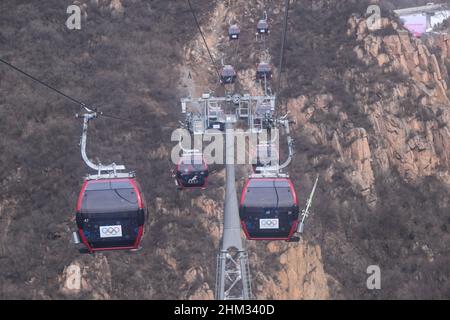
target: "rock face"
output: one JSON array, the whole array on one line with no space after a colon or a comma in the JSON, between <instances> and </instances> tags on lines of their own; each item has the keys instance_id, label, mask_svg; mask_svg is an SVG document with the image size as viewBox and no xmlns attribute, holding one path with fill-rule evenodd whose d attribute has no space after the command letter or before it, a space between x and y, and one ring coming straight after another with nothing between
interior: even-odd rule
<instances>
[{"instance_id":1,"label":"rock face","mask_svg":"<svg viewBox=\"0 0 450 320\"><path fill-rule=\"evenodd\" d=\"M214 199L208 199L204 196L200 197L192 200L192 204L197 207L202 211L202 215L201 219L202 223L214 241L214 243L217 247L219 245L221 232L222 228L221 221L221 217L223 210L222 204L217 203ZM220 190L220 194L224 194L224 190L222 189Z\"/></svg>"},{"instance_id":2,"label":"rock face","mask_svg":"<svg viewBox=\"0 0 450 320\"><path fill-rule=\"evenodd\" d=\"M279 270L272 274L268 275L261 271L256 274L256 293L257 299L280 299L284 300L313 299L326 299L330 298L330 294L328 286L328 277L323 268L323 264L320 247L316 245L312 245L302 242L295 245L288 245L272 242L266 246L268 253L278 256L274 264L279 264Z\"/></svg>"},{"instance_id":3,"label":"rock face","mask_svg":"<svg viewBox=\"0 0 450 320\"><path fill-rule=\"evenodd\" d=\"M210 288L209 284L205 281L203 268L199 267L191 267L184 275L185 284L179 289L187 293L184 298L191 300L214 300L214 292ZM197 284L200 283L200 285Z\"/></svg>"},{"instance_id":4,"label":"rock face","mask_svg":"<svg viewBox=\"0 0 450 320\"><path fill-rule=\"evenodd\" d=\"M405 82L396 83L393 89L394 95L388 99L375 102L375 105L367 107L372 111L370 117L377 135L381 136L381 144L385 150L386 154L382 155L383 151L379 150L375 151L375 159L386 168L387 162L377 158L377 154L392 161L407 181L416 181L421 177L434 175L438 167L448 167L448 151L442 152L445 143L440 137L448 137L448 107L450 103L448 97L447 84L448 78L446 64L450 57L447 49L449 45L447 37L440 35L429 35L425 43L420 39L412 38L409 33L398 26L396 22L388 20L384 21L384 28L392 28L392 35L379 36L370 33L363 27L366 20L362 19L357 23L352 18L349 22L349 33L354 35L363 43L355 47L355 51L363 53L359 58L369 64L375 60L386 75L392 72L397 72L403 75L409 87L405 87ZM402 112L400 104L408 95L410 104L403 107L412 110L418 107L422 114L416 115L410 115L407 110L403 110L408 115L399 119L399 113ZM430 48L440 47L440 56L430 52ZM450 183L446 172L442 172L445 177L442 181Z\"/></svg>"},{"instance_id":5,"label":"rock face","mask_svg":"<svg viewBox=\"0 0 450 320\"><path fill-rule=\"evenodd\" d=\"M447 52L447 39L441 35L437 36L440 40L439 45L442 49L439 61L435 54L431 54L427 46L423 43L421 39L412 38L406 30L400 28L396 23L386 19L383 20L384 29L392 29L392 34L381 36L368 32L366 25L366 21L362 18L357 24L354 18L350 18L349 25L349 34L354 34L362 43L354 48L357 53L359 58L369 64L375 59L381 68L382 66L385 72L394 71L399 72L411 78L416 84L418 90L421 90L426 97L424 104L448 104L446 75L447 71L442 59L448 59Z\"/></svg>"},{"instance_id":6,"label":"rock face","mask_svg":"<svg viewBox=\"0 0 450 320\"><path fill-rule=\"evenodd\" d=\"M423 177L436 176L444 183L449 184L448 167L449 150L448 145L449 131L448 127L450 102L448 98L447 83L448 79L446 65L449 60L448 52L449 38L442 35L430 36L424 41L414 38L393 21L384 18L382 23L384 30L390 30L387 35L379 35L367 29L365 20L352 17L348 21L348 36L357 40L359 44L353 48L357 58L373 70L379 72L380 81L364 86L357 86L355 96L361 112L366 116L372 129L369 134L366 128L356 127L354 123L347 127L341 126L351 117L342 106L336 105L333 94L323 94L312 96L300 96L288 101L288 108L297 120L297 125L310 137L312 143L331 148L339 156L334 160L345 167L345 175L355 191L364 197L369 204L375 205L377 198L374 188L374 164L382 171L386 172L395 168L408 183L418 183ZM336 122L331 131L327 123L314 121L318 114ZM344 80L349 82L358 77L353 70L349 69ZM381 77L394 77L397 81L387 84ZM440 48L438 56L430 52L430 48ZM367 78L375 76L367 74Z\"/></svg>"},{"instance_id":7,"label":"rock face","mask_svg":"<svg viewBox=\"0 0 450 320\"><path fill-rule=\"evenodd\" d=\"M368 31L365 19L352 16L347 20L346 45L338 46L332 57L338 59L352 49L351 64L348 58L339 60L341 64L347 63L347 68L340 72L335 69L319 68L322 78L334 79L328 81L311 77L317 84L313 91L288 99L288 109L296 120L298 132L296 148L305 154L302 165L297 167L299 171L319 171L331 204L322 210L336 206L337 224L351 234L358 225L372 224L369 214L375 219L380 219L384 212L389 212L389 219L397 220L397 227L405 231L402 237L396 238L395 243L404 243L404 254L412 259L417 246L411 240L422 231L408 223L416 213L412 207L419 205L411 194L423 188L430 181L439 185L434 192L439 192L441 200L429 218L441 225L448 199L445 195L450 188L449 165L449 93L448 89L449 37L442 34L430 34L419 39L413 37L392 18L382 18L382 30ZM405 192L395 196L386 192L392 182L409 187L411 193ZM382 228L387 228L388 222L383 219L377 227L381 228L374 237L371 247L375 247L382 242ZM333 266L326 261L336 262L336 256L330 256L325 244L321 249L325 254L325 271ZM363 200L363 209L355 209L356 201L349 208L348 203L354 197ZM366 225L356 238L368 235L371 227ZM367 260L360 257L353 268L360 269ZM435 243L430 247L442 247L432 236L423 241ZM433 192L425 191L421 201L434 197ZM402 204L391 203L389 208L384 204L393 198L398 199ZM332 37L323 43L325 51L333 41ZM385 234L390 238L397 232L394 228ZM341 247L350 238L347 234L342 237ZM431 259L428 255L421 263L427 266ZM302 169L309 162L314 163L310 169ZM321 44L319 39L310 46ZM318 39L327 36L324 32ZM296 78L302 80L300 73ZM446 237L447 231L440 235Z\"/></svg>"},{"instance_id":8,"label":"rock face","mask_svg":"<svg viewBox=\"0 0 450 320\"><path fill-rule=\"evenodd\" d=\"M116 17L119 17L123 15L124 11L123 4L122 6L121 0L112 0L109 5L109 7L111 10L112 11L112 15Z\"/></svg>"},{"instance_id":9,"label":"rock face","mask_svg":"<svg viewBox=\"0 0 450 320\"><path fill-rule=\"evenodd\" d=\"M348 147L345 149L344 158L346 162L354 164L354 170L351 174L350 179L352 185L358 185L361 193L364 197L370 194L374 179L373 171L371 165L372 158L366 131L364 128L355 128L347 131L345 138L345 143Z\"/></svg>"}]
</instances>

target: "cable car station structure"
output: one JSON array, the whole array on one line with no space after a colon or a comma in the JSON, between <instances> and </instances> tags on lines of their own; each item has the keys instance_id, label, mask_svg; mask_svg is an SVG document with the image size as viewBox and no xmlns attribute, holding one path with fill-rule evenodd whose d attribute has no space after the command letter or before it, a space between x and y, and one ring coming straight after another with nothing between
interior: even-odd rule
<instances>
[{"instance_id":1,"label":"cable car station structure","mask_svg":"<svg viewBox=\"0 0 450 320\"><path fill-rule=\"evenodd\" d=\"M289 127L291 123L287 114L277 117L276 108L277 104L276 97L268 87L268 82L272 77L272 70L268 61L261 61L256 70L256 81L263 85L264 94L256 96L234 92L234 83L238 75L232 66L224 64L222 58L222 69L217 71L220 84L225 87L225 96L216 97L211 92L205 93L199 98L181 98L181 111L184 118L180 123L182 127L189 130L192 135L203 135L216 128L215 133L225 135L225 176L226 184L224 206L223 229L217 261L215 298L220 300L253 299L248 255L241 236L241 226L248 240L284 240L294 242L299 241L299 236L303 229L317 184L318 178L316 180L305 209L300 212L296 193L288 174L282 171L290 164L294 154L293 143ZM259 147L272 150L271 132L275 129L284 128L288 153L287 159L280 165L279 161L255 167L243 190L240 203L238 202L236 186L235 145L235 128L237 124L246 126L251 133L259 133L266 129L269 134L266 142L262 141ZM264 45L263 50L267 57L266 38L270 32L266 11L263 19L259 20L256 28L257 36ZM228 28L229 41L235 41L242 31L236 23ZM286 0L286 8L282 49L285 40L287 13L289 1ZM204 41L212 62L215 66L213 58L205 40ZM200 34L204 37L198 22L197 24ZM192 14L197 22L194 11L190 5ZM191 149L183 152L193 152Z\"/></svg>"}]
</instances>

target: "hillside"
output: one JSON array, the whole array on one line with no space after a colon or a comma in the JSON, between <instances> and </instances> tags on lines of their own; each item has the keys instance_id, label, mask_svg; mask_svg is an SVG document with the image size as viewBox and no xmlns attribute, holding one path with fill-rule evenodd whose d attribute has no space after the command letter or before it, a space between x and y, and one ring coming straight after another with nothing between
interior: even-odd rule
<instances>
[{"instance_id":1,"label":"hillside","mask_svg":"<svg viewBox=\"0 0 450 320\"><path fill-rule=\"evenodd\" d=\"M220 236L224 189L223 168L217 167L207 191L177 192L170 177L171 132L178 126L180 97L218 88L211 63L185 1L103 0L79 0L84 15L81 31L69 31L65 26L67 1L48 0L38 6L31 1L3 0L0 6L0 57L35 75L71 95L131 122L99 117L90 127L88 154L104 163L114 161L136 171L148 204L150 217L140 252L110 252L83 256L70 243L70 232L75 229L74 206L86 168L81 159L78 145L82 122L74 117L78 107L5 67L0 65L0 186L0 298L5 299L213 299L216 255ZM313 299L448 298L450 294L449 212L450 119L449 82L450 40L444 34L415 40L388 11L396 1L383 1L383 29L371 33L365 26L366 1L346 0L299 0L291 2L281 101L295 119L295 158L289 170L303 204L317 173L321 180L305 235L300 243L248 242L254 294L259 299ZM237 87L244 92L258 91L252 80L260 49L253 36L254 24L266 9L272 28L268 43L272 63L277 67L283 14L282 1L219 1L193 0L208 44L218 63L222 55L239 70ZM237 50L227 44L226 28L231 18L239 21L244 31ZM382 290L366 290L366 267L379 264L382 274ZM238 171L243 178L250 170L242 165ZM426 2L404 0L401 6Z\"/></svg>"}]
</instances>

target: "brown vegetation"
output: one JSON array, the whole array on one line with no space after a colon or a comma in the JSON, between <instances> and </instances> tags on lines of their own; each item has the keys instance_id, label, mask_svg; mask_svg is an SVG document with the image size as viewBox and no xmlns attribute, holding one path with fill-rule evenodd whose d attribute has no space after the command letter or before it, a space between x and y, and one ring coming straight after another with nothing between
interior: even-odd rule
<instances>
[{"instance_id":1,"label":"brown vegetation","mask_svg":"<svg viewBox=\"0 0 450 320\"><path fill-rule=\"evenodd\" d=\"M69 31L65 26L67 1L50 0L38 5L29 1L2 0L0 14L1 57L68 93L109 113L133 120L129 123L100 117L90 127L89 154L106 162L124 163L137 173L151 211L141 251L136 253L118 252L81 256L69 242L70 231L74 228L73 210L82 177L87 173L77 147L82 123L73 116L80 110L72 104L5 67L0 66L0 231L0 298L85 298L164 299L211 295L202 293L214 285L217 234L208 233L207 213L202 209L221 205L221 171L213 175L210 188L203 194L216 202L203 207L190 200L203 192L177 193L170 178L170 133L178 126L181 74L178 67L183 63L185 45L198 35L185 1L123 1L123 14L113 13L105 1L84 1L87 14L80 31ZM449 231L450 227L448 187L438 174L447 170L444 134L432 156L441 163L428 173L415 172L414 179L409 179L402 167L406 160L395 160L396 151L406 149L420 159L419 149L427 123L438 133L448 127L445 104L439 107L424 102L412 83L410 74L379 67L375 57L365 63L353 49L364 42L348 32L348 20L353 12L363 16L367 5L364 1L293 1L290 15L284 84L281 96L299 122L295 132L297 155L289 171L304 202L317 172L321 177L312 215L307 225L305 239L312 247L301 247L305 255L315 246L313 258L334 281L328 284L331 298L449 298ZM262 297L291 297L275 285L290 279L287 267L278 263L279 250L269 251L266 243L250 244L251 269L256 273L254 289ZM70 264L79 264L99 279L88 279L84 289L98 283L101 288L69 293L63 290L61 276ZM268 44L276 67L278 60L282 17L281 4L265 1L272 29ZM238 58L231 60L238 70L253 68L260 58L251 53L258 50L252 31L241 36ZM236 6L253 8L243 13L241 30L251 30L263 11L259 1L237 1ZM382 291L366 290L366 267L372 264L380 265L382 272ZM199 0L194 2L203 25L216 5L215 1ZM393 122L392 131L408 131L401 143L393 146L386 131L377 125ZM231 57L235 49L220 44L218 50ZM309 295L291 287L296 297L320 297L329 295ZM401 5L424 3L404 0ZM395 151L383 158L385 148ZM288 257L297 257L291 247ZM108 279L103 279L102 270L107 270ZM263 285L270 285L271 291L266 293ZM384 1L385 9L394 1ZM385 37L382 32L373 37Z\"/></svg>"}]
</instances>

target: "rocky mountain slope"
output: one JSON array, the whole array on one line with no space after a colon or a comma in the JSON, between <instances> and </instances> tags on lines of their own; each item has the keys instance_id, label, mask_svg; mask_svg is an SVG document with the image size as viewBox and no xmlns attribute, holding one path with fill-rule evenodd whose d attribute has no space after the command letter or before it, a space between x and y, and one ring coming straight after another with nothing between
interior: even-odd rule
<instances>
[{"instance_id":1,"label":"rocky mountain slope","mask_svg":"<svg viewBox=\"0 0 450 320\"><path fill-rule=\"evenodd\" d=\"M123 162L137 173L151 211L143 243L144 249L136 253L113 252L82 256L69 244L69 233L74 227L73 208L84 170L77 144L82 124L72 117L78 108L5 68L0 67L0 164L3 169L0 175L0 298L169 299L213 299L216 254L221 232L224 172L219 166L206 192L176 193L170 177L170 132L178 126L180 97L217 89L213 69L185 1L79 1L84 14L82 31L70 31L65 28L65 3L47 1L43 11L30 2L2 1L0 13L1 56L67 92L112 113L135 120L135 124L102 118L94 121L90 135L89 153L107 161ZM347 0L291 1L285 68L280 98L295 120L296 157L289 170L303 202L317 173L321 177L312 215L301 243L248 242L254 294L260 299L399 298L448 298L449 252L449 113L448 73L450 42L444 34L415 40L387 10L383 10L383 29L373 32L367 29L364 18L368 2ZM201 1L193 1L208 43L217 62L223 57L239 71L238 89L246 93L261 90L252 80L261 51L252 34L257 20L266 9L273 29L267 43L272 63L277 66L283 13L282 1ZM366 289L367 266L380 265L383 289L373 291ZM230 46L226 40L226 25L235 18L243 31L238 47ZM244 177L250 170L243 165L238 172ZM146 122L146 129L136 124Z\"/></svg>"}]
</instances>

